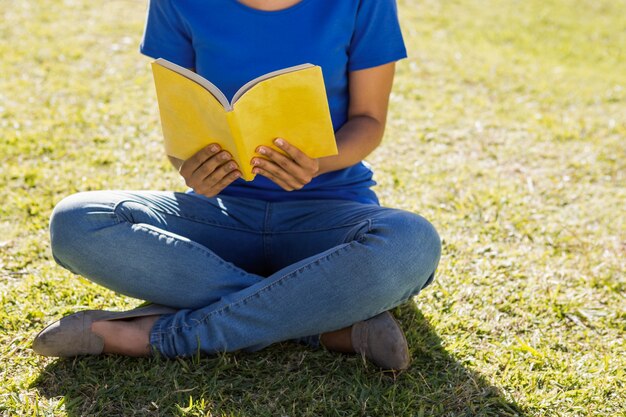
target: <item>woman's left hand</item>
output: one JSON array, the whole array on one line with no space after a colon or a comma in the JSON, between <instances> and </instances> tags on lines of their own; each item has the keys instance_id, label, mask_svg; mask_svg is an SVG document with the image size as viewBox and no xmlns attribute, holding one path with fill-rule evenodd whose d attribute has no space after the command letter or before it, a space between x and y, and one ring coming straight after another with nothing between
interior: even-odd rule
<instances>
[{"instance_id":1,"label":"woman's left hand","mask_svg":"<svg viewBox=\"0 0 626 417\"><path fill-rule=\"evenodd\" d=\"M264 157L256 157L252 159L253 172L265 176L287 191L299 190L313 179L319 172L319 160L310 158L300 150L281 138L274 139L274 144L288 155L286 156L269 147L261 146L256 151Z\"/></svg>"}]
</instances>

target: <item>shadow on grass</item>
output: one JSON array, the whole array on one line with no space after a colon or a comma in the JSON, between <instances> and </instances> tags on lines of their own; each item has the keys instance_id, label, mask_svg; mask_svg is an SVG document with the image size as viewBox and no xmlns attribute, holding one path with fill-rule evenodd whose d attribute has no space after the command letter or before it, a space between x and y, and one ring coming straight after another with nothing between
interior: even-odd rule
<instances>
[{"instance_id":1,"label":"shadow on grass","mask_svg":"<svg viewBox=\"0 0 626 417\"><path fill-rule=\"evenodd\" d=\"M49 399L63 397L65 410L69 416L189 415L232 416L520 416L526 415L517 404L505 399L502 393L478 374L464 367L446 352L441 345L441 340L421 313L410 303L396 310L413 351L413 361L410 369L398 375L380 372L353 355L338 355L285 343L276 345L257 353L240 353L184 360L138 359L108 356L56 361L47 366L32 386Z\"/></svg>"}]
</instances>

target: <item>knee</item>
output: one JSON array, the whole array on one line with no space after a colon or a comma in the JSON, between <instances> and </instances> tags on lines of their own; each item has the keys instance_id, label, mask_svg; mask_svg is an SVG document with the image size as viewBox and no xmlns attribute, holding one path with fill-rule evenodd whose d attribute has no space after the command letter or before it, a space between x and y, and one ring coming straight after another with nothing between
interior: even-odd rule
<instances>
[{"instance_id":1,"label":"knee","mask_svg":"<svg viewBox=\"0 0 626 417\"><path fill-rule=\"evenodd\" d=\"M65 267L68 268L67 264L65 260L70 254L75 252L84 242L84 240L89 231L86 218L93 209L92 201L94 201L92 192L85 192L71 195L60 201L55 207L51 215L49 226L52 254L56 262Z\"/></svg>"},{"instance_id":2,"label":"knee","mask_svg":"<svg viewBox=\"0 0 626 417\"><path fill-rule=\"evenodd\" d=\"M432 224L422 217L411 212L400 212L391 220L392 228L390 234L391 246L397 260L395 277L399 280L398 285L408 290L410 295L414 295L432 282L441 256L441 241L438 233Z\"/></svg>"}]
</instances>

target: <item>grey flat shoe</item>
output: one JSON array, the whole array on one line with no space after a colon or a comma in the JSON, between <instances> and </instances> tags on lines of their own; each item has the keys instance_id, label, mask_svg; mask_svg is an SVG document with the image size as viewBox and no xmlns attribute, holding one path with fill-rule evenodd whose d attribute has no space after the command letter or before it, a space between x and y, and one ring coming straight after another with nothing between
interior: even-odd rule
<instances>
[{"instance_id":1,"label":"grey flat shoe","mask_svg":"<svg viewBox=\"0 0 626 417\"><path fill-rule=\"evenodd\" d=\"M356 323L352 326L351 335L352 344L355 351L371 361L373 363L383 369L392 370L403 370L408 368L410 362L410 358L407 341L401 328L391 313L387 311L367 320Z\"/></svg>"},{"instance_id":2,"label":"grey flat shoe","mask_svg":"<svg viewBox=\"0 0 626 417\"><path fill-rule=\"evenodd\" d=\"M131 310L118 312L101 310L92 310L82 311L62 318L43 329L35 338L32 345L33 350L40 355L56 357L72 357L82 355L97 355L102 353L104 345L103 339L91 331L91 325L94 321L107 320L119 320L153 315L170 314L178 311L172 308L155 304L151 304Z\"/></svg>"}]
</instances>

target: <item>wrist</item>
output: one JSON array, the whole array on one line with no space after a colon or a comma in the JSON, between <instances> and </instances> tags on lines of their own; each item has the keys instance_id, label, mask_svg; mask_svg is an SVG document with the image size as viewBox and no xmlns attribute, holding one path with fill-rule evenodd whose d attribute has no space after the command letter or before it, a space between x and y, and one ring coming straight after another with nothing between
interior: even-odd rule
<instances>
[{"instance_id":1,"label":"wrist","mask_svg":"<svg viewBox=\"0 0 626 417\"><path fill-rule=\"evenodd\" d=\"M338 168L333 168L332 159L336 157L324 157L322 158L318 158L318 162L319 166L317 173L315 175L316 177L323 174L336 170Z\"/></svg>"}]
</instances>

